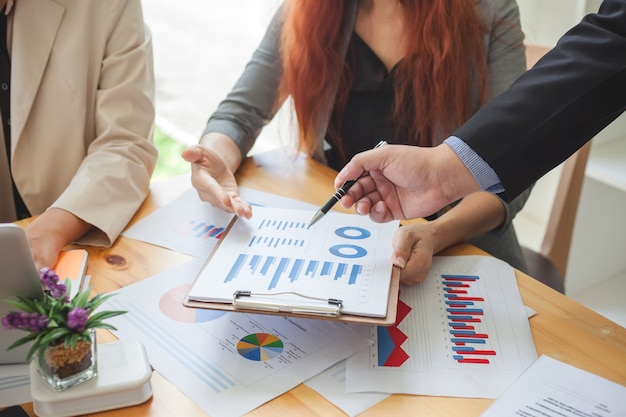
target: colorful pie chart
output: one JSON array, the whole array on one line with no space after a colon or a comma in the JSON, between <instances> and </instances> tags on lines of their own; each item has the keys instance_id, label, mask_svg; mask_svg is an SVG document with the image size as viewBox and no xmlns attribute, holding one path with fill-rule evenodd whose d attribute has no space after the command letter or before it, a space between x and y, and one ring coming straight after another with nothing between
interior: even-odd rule
<instances>
[{"instance_id":1,"label":"colorful pie chart","mask_svg":"<svg viewBox=\"0 0 626 417\"><path fill-rule=\"evenodd\" d=\"M276 357L282 353L284 346L282 341L274 335L265 333L254 333L246 336L239 340L237 344L237 349L240 355L247 359L254 361L266 361Z\"/></svg>"}]
</instances>

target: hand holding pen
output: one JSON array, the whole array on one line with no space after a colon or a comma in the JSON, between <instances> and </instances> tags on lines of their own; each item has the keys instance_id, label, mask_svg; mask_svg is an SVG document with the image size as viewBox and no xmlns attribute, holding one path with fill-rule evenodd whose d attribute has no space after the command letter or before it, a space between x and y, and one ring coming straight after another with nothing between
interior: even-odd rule
<instances>
[{"instance_id":1,"label":"hand holding pen","mask_svg":"<svg viewBox=\"0 0 626 417\"><path fill-rule=\"evenodd\" d=\"M317 210L317 211L309 223L307 228L309 228L318 221L334 207L341 199L352 186L362 177L367 174L364 171L360 176L353 180L350 180L343 183L320 209ZM378 143L373 149L375 149L387 144L387 142L383 140Z\"/></svg>"}]
</instances>

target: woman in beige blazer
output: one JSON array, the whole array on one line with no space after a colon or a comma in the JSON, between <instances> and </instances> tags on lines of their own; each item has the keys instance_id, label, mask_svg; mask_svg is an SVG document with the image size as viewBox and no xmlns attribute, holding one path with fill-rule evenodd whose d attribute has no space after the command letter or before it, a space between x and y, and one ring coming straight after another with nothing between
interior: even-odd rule
<instances>
[{"instance_id":1,"label":"woman in beige blazer","mask_svg":"<svg viewBox=\"0 0 626 417\"><path fill-rule=\"evenodd\" d=\"M158 154L151 141L154 123L154 84L151 37L144 24L140 0L0 0L0 4L7 16L7 48L10 61L10 147L8 159L5 145L0 147L0 222L17 220L12 188L12 180L30 215L40 215L26 230L38 267L53 265L64 246L80 239L81 244L108 246L115 240L147 195L150 177Z\"/></svg>"}]
</instances>

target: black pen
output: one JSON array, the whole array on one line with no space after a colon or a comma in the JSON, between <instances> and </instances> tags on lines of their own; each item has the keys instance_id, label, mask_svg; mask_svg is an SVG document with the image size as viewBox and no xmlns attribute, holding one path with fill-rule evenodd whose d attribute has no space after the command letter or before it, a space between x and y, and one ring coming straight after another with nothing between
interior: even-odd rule
<instances>
[{"instance_id":1,"label":"black pen","mask_svg":"<svg viewBox=\"0 0 626 417\"><path fill-rule=\"evenodd\" d=\"M307 229L309 228L323 217L327 212L331 210L334 206L360 178L366 174L364 171L360 176L355 179L344 182L340 188L336 190L326 203L317 211L309 223ZM383 140L378 143L373 149L376 149L388 143Z\"/></svg>"}]
</instances>

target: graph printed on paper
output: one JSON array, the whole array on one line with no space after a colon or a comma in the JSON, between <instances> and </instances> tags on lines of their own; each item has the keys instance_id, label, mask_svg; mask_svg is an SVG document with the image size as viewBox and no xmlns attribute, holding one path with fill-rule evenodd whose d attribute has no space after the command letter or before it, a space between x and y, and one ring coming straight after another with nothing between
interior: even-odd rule
<instances>
[{"instance_id":1,"label":"graph printed on paper","mask_svg":"<svg viewBox=\"0 0 626 417\"><path fill-rule=\"evenodd\" d=\"M397 225L377 224L364 217L339 213L334 213L310 229L306 229L310 211L271 209L256 207L254 216L251 220L240 219L235 223L213 255L211 262L201 275L209 275L214 278L198 279L189 296L204 294L220 294L226 297L232 297L233 291L242 290L267 293L287 291L302 292L315 297L342 299L349 304L368 304L372 298L372 292L389 286L391 267L391 237Z\"/></svg>"},{"instance_id":2,"label":"graph printed on paper","mask_svg":"<svg viewBox=\"0 0 626 417\"><path fill-rule=\"evenodd\" d=\"M377 343L370 348L370 368L382 367L420 370L475 366L490 368L504 368L517 363L517 352L511 350L509 344L502 345L500 338L510 338L513 332L506 314L499 314L507 309L501 305L506 302L498 297L489 297L490 293L495 295L498 286L497 273L488 269L439 268L435 266L424 283L411 287L401 287L397 324L387 327L371 326L370 335ZM506 362L502 357L506 353Z\"/></svg>"}]
</instances>

